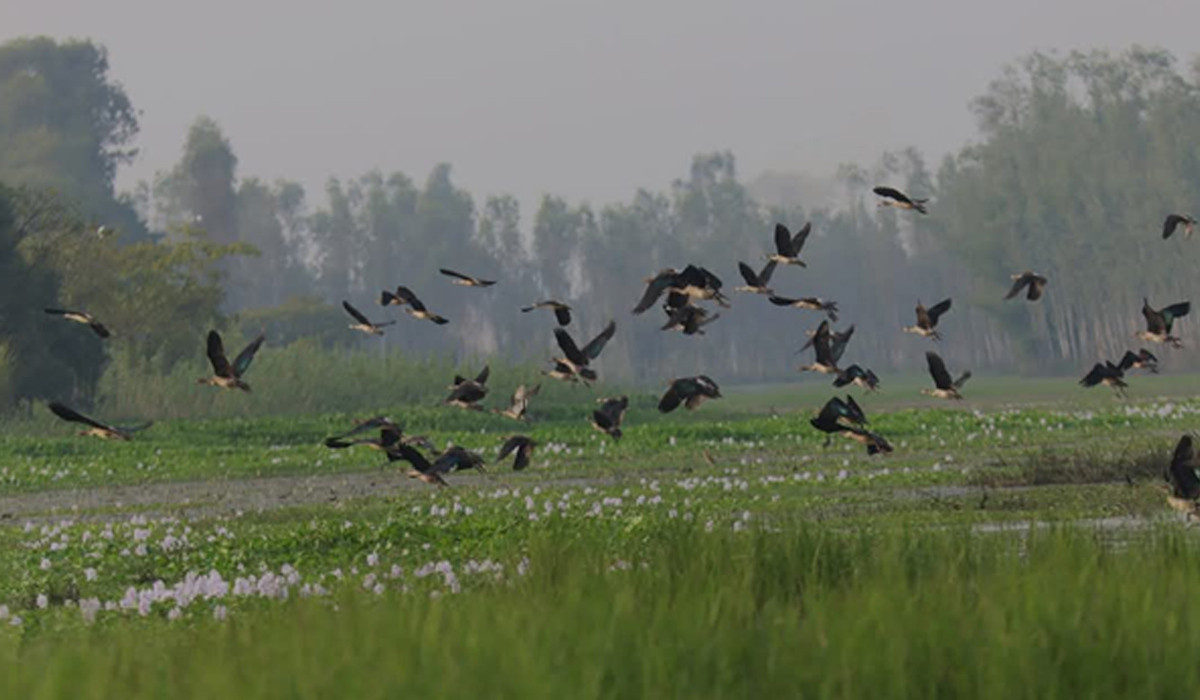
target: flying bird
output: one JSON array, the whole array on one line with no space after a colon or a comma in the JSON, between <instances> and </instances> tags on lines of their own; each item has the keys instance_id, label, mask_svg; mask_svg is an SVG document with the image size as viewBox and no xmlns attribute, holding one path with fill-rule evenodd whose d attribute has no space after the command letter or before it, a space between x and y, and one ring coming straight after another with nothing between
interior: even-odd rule
<instances>
[{"instance_id":1,"label":"flying bird","mask_svg":"<svg viewBox=\"0 0 1200 700\"><path fill-rule=\"evenodd\" d=\"M772 295L767 299L773 304L779 306L790 307L825 312L831 321L836 322L838 319L837 313L838 309L836 302L830 301L826 301L816 297L798 298L788 298Z\"/></svg>"},{"instance_id":2,"label":"flying bird","mask_svg":"<svg viewBox=\"0 0 1200 700\"><path fill-rule=\"evenodd\" d=\"M844 353L845 349L853 335L856 327L852 324L843 331L829 331L830 355L834 361L839 362ZM810 336L806 343L795 354L799 354L813 345L817 335L821 330L821 326L817 326L819 328L806 330L806 335Z\"/></svg>"},{"instance_id":3,"label":"flying bird","mask_svg":"<svg viewBox=\"0 0 1200 700\"><path fill-rule=\"evenodd\" d=\"M420 451L410 445L398 444L393 451L388 452L389 461L406 461L411 466L407 474L410 478L415 478L425 483L444 487L448 485L439 472Z\"/></svg>"},{"instance_id":4,"label":"flying bird","mask_svg":"<svg viewBox=\"0 0 1200 700\"><path fill-rule=\"evenodd\" d=\"M676 409L681 403L689 410L693 410L701 405L707 399L711 398L716 399L722 396L716 382L705 375L674 379L658 404L658 410L663 413L668 413Z\"/></svg>"},{"instance_id":5,"label":"flying bird","mask_svg":"<svg viewBox=\"0 0 1200 700\"><path fill-rule=\"evenodd\" d=\"M1014 281L1009 291L1004 298L1004 300L1009 300L1017 296L1021 292L1023 288L1027 287L1026 299L1030 301L1035 301L1041 298L1048 280L1046 277L1031 271L1024 271L1024 272L1014 274L1010 277Z\"/></svg>"},{"instance_id":6,"label":"flying bird","mask_svg":"<svg viewBox=\"0 0 1200 700\"><path fill-rule=\"evenodd\" d=\"M831 335L828 320L821 323L810 342L814 349L815 359L812 364L799 366L799 371L811 371L826 374L839 374L840 370L837 366L837 361L833 355L831 347Z\"/></svg>"},{"instance_id":7,"label":"flying bird","mask_svg":"<svg viewBox=\"0 0 1200 700\"><path fill-rule=\"evenodd\" d=\"M453 284L472 287L487 287L496 284L496 280L484 280L451 270L443 268L438 271L444 275L451 277Z\"/></svg>"},{"instance_id":8,"label":"flying bird","mask_svg":"<svg viewBox=\"0 0 1200 700\"><path fill-rule=\"evenodd\" d=\"M405 307L406 313L415 318L423 320L428 320L436 324L441 325L448 323L447 319L428 310L411 289L404 286L399 286L394 294L386 290L382 292L381 301L382 306L396 305Z\"/></svg>"},{"instance_id":9,"label":"flying bird","mask_svg":"<svg viewBox=\"0 0 1200 700\"><path fill-rule=\"evenodd\" d=\"M733 291L739 291L770 295L774 292L768 285L770 280L777 265L777 261L769 260L760 271L756 272L747 264L743 262L738 263L739 272L745 282L745 285L735 287Z\"/></svg>"},{"instance_id":10,"label":"flying bird","mask_svg":"<svg viewBox=\"0 0 1200 700\"><path fill-rule=\"evenodd\" d=\"M529 437L521 435L512 435L506 439L496 460L503 460L511 453L515 453L513 464L513 471L521 471L528 466L534 449L538 444Z\"/></svg>"},{"instance_id":11,"label":"flying bird","mask_svg":"<svg viewBox=\"0 0 1200 700\"><path fill-rule=\"evenodd\" d=\"M631 312L636 315L642 313L654 305L664 292L670 291L696 300L714 300L722 306L729 307L728 301L720 291L723 282L714 274L705 268L689 264L682 272L671 268L663 269L653 277L646 280L647 287L641 299ZM668 304L673 307L682 306L682 302L677 300Z\"/></svg>"},{"instance_id":12,"label":"flying bird","mask_svg":"<svg viewBox=\"0 0 1200 700\"><path fill-rule=\"evenodd\" d=\"M1099 385L1104 385L1110 387L1121 397L1126 397L1125 389L1129 386L1123 380L1123 369L1109 361L1102 363L1096 363L1088 373L1078 382L1082 387L1089 388Z\"/></svg>"},{"instance_id":13,"label":"flying bird","mask_svg":"<svg viewBox=\"0 0 1200 700\"><path fill-rule=\"evenodd\" d=\"M1190 216L1175 214L1171 214L1166 217L1163 225L1162 236L1164 240L1169 238L1176 230L1178 226L1183 225L1185 236L1190 237L1192 233L1197 220Z\"/></svg>"},{"instance_id":14,"label":"flying bird","mask_svg":"<svg viewBox=\"0 0 1200 700\"><path fill-rule=\"evenodd\" d=\"M462 447L457 445L448 448L436 458L433 464L434 470L440 473L448 473L458 471L464 471L468 469L475 469L482 472L486 472L484 460L481 456Z\"/></svg>"},{"instance_id":15,"label":"flying bird","mask_svg":"<svg viewBox=\"0 0 1200 700\"><path fill-rule=\"evenodd\" d=\"M809 221L793 236L782 222L775 225L774 240L776 252L766 256L768 260L787 265L798 265L805 268L807 264L798 257L803 246L812 229L812 225Z\"/></svg>"},{"instance_id":16,"label":"flying bird","mask_svg":"<svg viewBox=\"0 0 1200 700\"><path fill-rule=\"evenodd\" d=\"M619 440L622 436L621 424L625 413L628 407L628 396L621 396L598 399L597 402L601 404L599 409L593 410L590 421L592 426L597 430L609 436L615 441Z\"/></svg>"},{"instance_id":17,"label":"flying bird","mask_svg":"<svg viewBox=\"0 0 1200 700\"><path fill-rule=\"evenodd\" d=\"M857 364L853 364L840 372L834 380L833 385L838 388L843 387L849 384L853 384L872 392L877 391L879 384L879 380L875 373L869 369L865 369Z\"/></svg>"},{"instance_id":18,"label":"flying bird","mask_svg":"<svg viewBox=\"0 0 1200 700\"><path fill-rule=\"evenodd\" d=\"M521 309L522 312L528 312L542 308L548 308L552 310L559 325L564 326L569 325L571 321L571 307L564 303L554 300L545 300Z\"/></svg>"},{"instance_id":19,"label":"flying bird","mask_svg":"<svg viewBox=\"0 0 1200 700\"><path fill-rule=\"evenodd\" d=\"M1166 475L1170 488L1170 492L1167 498L1168 505L1174 509L1186 514L1189 521L1200 519L1200 477L1197 476L1195 453L1192 436L1184 434L1176 446Z\"/></svg>"},{"instance_id":20,"label":"flying bird","mask_svg":"<svg viewBox=\"0 0 1200 700\"><path fill-rule=\"evenodd\" d=\"M574 371L571 366L561 361L554 360L554 368L551 370L541 370L542 374L554 379L570 383L582 383L586 386L590 386L589 382Z\"/></svg>"},{"instance_id":21,"label":"flying bird","mask_svg":"<svg viewBox=\"0 0 1200 700\"><path fill-rule=\"evenodd\" d=\"M483 410L479 403L487 394L488 390L486 383L490 373L490 367L486 366L474 379L468 379L456 374L450 387L451 393L444 401L445 404L469 410Z\"/></svg>"},{"instance_id":22,"label":"flying bird","mask_svg":"<svg viewBox=\"0 0 1200 700\"><path fill-rule=\"evenodd\" d=\"M952 301L948 298L927 309L919 300L916 310L917 325L903 327L903 331L916 334L926 338L931 338L937 341L941 339L940 334L935 330L940 317L950 310Z\"/></svg>"},{"instance_id":23,"label":"flying bird","mask_svg":"<svg viewBox=\"0 0 1200 700\"><path fill-rule=\"evenodd\" d=\"M878 186L873 188L873 192L877 195L883 198L879 201L879 206L891 206L900 209L911 210L915 210L923 214L927 214L926 204L929 199L912 199L902 192L894 188L885 186Z\"/></svg>"},{"instance_id":24,"label":"flying bird","mask_svg":"<svg viewBox=\"0 0 1200 700\"><path fill-rule=\"evenodd\" d=\"M88 325L95 334L103 339L110 337L110 332L103 324L98 321L89 313L82 311L77 311L51 308L47 308L43 311L48 314L59 316L67 320Z\"/></svg>"},{"instance_id":25,"label":"flying bird","mask_svg":"<svg viewBox=\"0 0 1200 700\"><path fill-rule=\"evenodd\" d=\"M104 439L128 441L132 439L132 434L150 427L153 422L147 422L141 425L132 427L117 427L106 425L86 416L59 402L51 402L48 406L53 413L62 420L88 426L87 429L77 432L82 436L90 436Z\"/></svg>"},{"instance_id":26,"label":"flying bird","mask_svg":"<svg viewBox=\"0 0 1200 700\"><path fill-rule=\"evenodd\" d=\"M1154 374L1158 374L1158 358L1142 347L1136 354L1131 351L1126 351L1118 365L1119 369L1123 372L1131 369L1144 369Z\"/></svg>"},{"instance_id":27,"label":"flying bird","mask_svg":"<svg viewBox=\"0 0 1200 700\"><path fill-rule=\"evenodd\" d=\"M588 366L590 361L597 358L605 346L614 335L616 327L615 321L610 321L607 326L581 349L576 344L568 331L560 327L554 328L554 336L565 357L552 358L554 362L563 364L583 380L594 381L597 377L595 370Z\"/></svg>"},{"instance_id":28,"label":"flying bird","mask_svg":"<svg viewBox=\"0 0 1200 700\"><path fill-rule=\"evenodd\" d=\"M385 332L381 329L387 326L394 325L396 321L390 321L376 324L368 320L366 316L348 302L344 300L342 304L347 313L358 322L349 326L350 329L359 331L369 335L382 336Z\"/></svg>"},{"instance_id":29,"label":"flying bird","mask_svg":"<svg viewBox=\"0 0 1200 700\"><path fill-rule=\"evenodd\" d=\"M384 425L380 427L380 433L378 438L359 438L349 439L349 434L341 436L327 438L324 442L325 446L334 449L342 449L351 447L355 445L362 445L378 451L387 452L392 451L401 440L401 431L393 425Z\"/></svg>"},{"instance_id":30,"label":"flying bird","mask_svg":"<svg viewBox=\"0 0 1200 700\"><path fill-rule=\"evenodd\" d=\"M531 388L521 383L514 392L510 400L510 404L508 408L502 410L492 409L498 415L502 415L515 420L528 421L527 412L528 406L530 399L538 394L540 390L540 384L535 385Z\"/></svg>"},{"instance_id":31,"label":"flying bird","mask_svg":"<svg viewBox=\"0 0 1200 700\"><path fill-rule=\"evenodd\" d=\"M958 379L953 379L948 371L942 358L937 354L931 351L927 351L926 356L929 372L934 381L935 389L921 388L922 394L938 398L960 400L964 397L958 392L972 374L968 371L964 372Z\"/></svg>"},{"instance_id":32,"label":"flying bird","mask_svg":"<svg viewBox=\"0 0 1200 700\"><path fill-rule=\"evenodd\" d=\"M1153 309L1145 298L1142 311L1147 323L1147 330L1134 333L1135 337L1151 342L1165 343L1175 348L1182 348L1182 342L1180 338L1171 335L1174 320L1187 315L1190 310L1190 302L1180 302L1167 306L1160 310Z\"/></svg>"},{"instance_id":33,"label":"flying bird","mask_svg":"<svg viewBox=\"0 0 1200 700\"><path fill-rule=\"evenodd\" d=\"M198 379L197 383L229 389L237 388L247 392L251 390L249 385L241 378L249 368L257 352L265 340L265 335L260 335L248 344L237 356L232 364L228 360L225 353L221 336L214 330L210 330L207 338L206 353L213 370L213 376Z\"/></svg>"},{"instance_id":34,"label":"flying bird","mask_svg":"<svg viewBox=\"0 0 1200 700\"><path fill-rule=\"evenodd\" d=\"M706 309L685 302L682 306L675 308L665 304L663 308L668 317L668 321L660 330L679 330L685 335L705 334L703 327L721 318L719 313L710 315Z\"/></svg>"},{"instance_id":35,"label":"flying bird","mask_svg":"<svg viewBox=\"0 0 1200 700\"><path fill-rule=\"evenodd\" d=\"M827 435L825 443L827 447L833 435L839 434L863 444L867 449L869 455L893 451L891 444L883 437L864 428L868 421L864 412L853 398L847 395L845 400L835 396L825 403L817 417L810 419L810 425Z\"/></svg>"}]
</instances>

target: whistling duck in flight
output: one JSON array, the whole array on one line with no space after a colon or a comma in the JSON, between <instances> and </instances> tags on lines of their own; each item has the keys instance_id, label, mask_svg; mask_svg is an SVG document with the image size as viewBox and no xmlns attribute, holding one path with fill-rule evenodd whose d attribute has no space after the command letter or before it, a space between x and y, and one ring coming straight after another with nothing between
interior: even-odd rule
<instances>
[{"instance_id":1,"label":"whistling duck in flight","mask_svg":"<svg viewBox=\"0 0 1200 700\"><path fill-rule=\"evenodd\" d=\"M837 312L838 310L836 302L830 301L826 301L816 297L798 298L788 298L772 295L767 299L773 304L779 306L790 307L825 312L831 321L836 322L838 319Z\"/></svg>"},{"instance_id":2,"label":"whistling duck in flight","mask_svg":"<svg viewBox=\"0 0 1200 700\"><path fill-rule=\"evenodd\" d=\"M852 364L838 374L833 383L835 387L843 387L849 384L853 384L872 392L876 391L879 385L879 380L875 373L869 369L865 369L857 364Z\"/></svg>"},{"instance_id":3,"label":"whistling duck in flight","mask_svg":"<svg viewBox=\"0 0 1200 700\"><path fill-rule=\"evenodd\" d=\"M742 286L735 287L733 291L741 291L769 295L774 293L768 286L769 282L777 265L776 260L769 260L757 274L747 263L738 262L739 271L746 284Z\"/></svg>"},{"instance_id":4,"label":"whistling duck in flight","mask_svg":"<svg viewBox=\"0 0 1200 700\"><path fill-rule=\"evenodd\" d=\"M810 419L810 425L827 435L825 443L827 447L833 434L840 434L862 444L867 448L868 454L873 455L882 452L892 452L893 448L885 438L864 428L867 421L865 414L851 395L844 400L838 397L831 398L822 408L817 417Z\"/></svg>"},{"instance_id":5,"label":"whistling duck in flight","mask_svg":"<svg viewBox=\"0 0 1200 700\"><path fill-rule=\"evenodd\" d=\"M571 307L564 303L554 300L545 300L521 309L522 312L528 312L542 308L548 308L553 310L556 319L559 325L564 326L569 325L571 320Z\"/></svg>"},{"instance_id":6,"label":"whistling duck in flight","mask_svg":"<svg viewBox=\"0 0 1200 700\"><path fill-rule=\"evenodd\" d=\"M774 241L776 248L776 252L765 257L771 261L787 265L798 265L805 268L807 264L798 257L813 225L809 222L792 236L787 227L780 222L775 225Z\"/></svg>"},{"instance_id":7,"label":"whistling duck in flight","mask_svg":"<svg viewBox=\"0 0 1200 700\"><path fill-rule=\"evenodd\" d=\"M1136 354L1131 351L1126 351L1118 365L1122 372L1132 369L1143 369L1155 374L1158 374L1158 358L1142 347Z\"/></svg>"},{"instance_id":8,"label":"whistling duck in flight","mask_svg":"<svg viewBox=\"0 0 1200 700\"><path fill-rule=\"evenodd\" d=\"M705 334L703 327L715 321L720 318L720 313L714 314L710 317L707 310L685 302L681 307L673 308L668 304L663 307L668 317L668 321L660 330L679 330L685 335Z\"/></svg>"},{"instance_id":9,"label":"whistling duck in flight","mask_svg":"<svg viewBox=\"0 0 1200 700\"><path fill-rule=\"evenodd\" d=\"M516 454L512 465L514 471L520 471L528 466L533 450L538 444L528 436L516 435L507 437L496 460L504 460L511 452Z\"/></svg>"},{"instance_id":10,"label":"whistling duck in flight","mask_svg":"<svg viewBox=\"0 0 1200 700\"><path fill-rule=\"evenodd\" d=\"M1128 386L1123 380L1123 368L1113 364L1108 360L1103 363L1096 363L1085 377L1078 382L1087 389L1102 384L1111 388L1121 397L1125 396L1125 390Z\"/></svg>"},{"instance_id":11,"label":"whistling duck in flight","mask_svg":"<svg viewBox=\"0 0 1200 700\"><path fill-rule=\"evenodd\" d=\"M515 420L528 421L527 410L530 399L538 394L540 390L540 383L530 388L523 384L517 387L511 398L509 407L502 410L492 409L498 415L502 415Z\"/></svg>"},{"instance_id":12,"label":"whistling duck in flight","mask_svg":"<svg viewBox=\"0 0 1200 700\"><path fill-rule=\"evenodd\" d=\"M798 371L812 371L824 374L837 374L841 371L837 368L837 361L833 356L831 349L831 335L828 321L823 321L816 331L810 342L814 349L815 360L812 364L800 366Z\"/></svg>"},{"instance_id":13,"label":"whistling duck in flight","mask_svg":"<svg viewBox=\"0 0 1200 700\"><path fill-rule=\"evenodd\" d=\"M401 444L397 444L394 450L388 452L389 461L407 461L411 467L407 474L411 478L415 478L425 483L444 487L448 486L442 476L422 453L412 446Z\"/></svg>"},{"instance_id":14,"label":"whistling duck in flight","mask_svg":"<svg viewBox=\"0 0 1200 700\"><path fill-rule=\"evenodd\" d=\"M470 380L456 374L450 388L452 393L444 400L445 404L471 410L483 410L478 404L486 395L488 391L486 383L490 373L490 367L486 366L475 379Z\"/></svg>"},{"instance_id":15,"label":"whistling duck in flight","mask_svg":"<svg viewBox=\"0 0 1200 700\"><path fill-rule=\"evenodd\" d=\"M1166 343L1175 348L1182 348L1182 343L1180 339L1171 335L1174 320L1187 315L1190 310L1190 302L1181 302L1170 305L1160 310L1152 309L1145 298L1142 311L1147 323L1147 330L1134 333L1135 337L1151 342Z\"/></svg>"},{"instance_id":16,"label":"whistling duck in flight","mask_svg":"<svg viewBox=\"0 0 1200 700\"><path fill-rule=\"evenodd\" d=\"M1171 493L1167 497L1168 504L1174 509L1186 514L1189 520L1200 519L1200 479L1195 472L1196 462L1192 436L1184 434L1178 443L1174 451L1167 475Z\"/></svg>"},{"instance_id":17,"label":"whistling duck in flight","mask_svg":"<svg viewBox=\"0 0 1200 700\"><path fill-rule=\"evenodd\" d=\"M602 398L597 400L601 407L592 412L590 423L597 430L608 435L615 441L619 440L623 434L620 426L628 406L628 400L627 395L613 398Z\"/></svg>"},{"instance_id":18,"label":"whistling duck in flight","mask_svg":"<svg viewBox=\"0 0 1200 700\"><path fill-rule=\"evenodd\" d=\"M387 326L394 325L396 321L390 321L376 324L368 320L366 316L353 306L347 301L343 301L343 306L347 313L355 319L358 323L349 325L350 329L359 331L369 335L383 336L384 332L382 328Z\"/></svg>"},{"instance_id":19,"label":"whistling duck in flight","mask_svg":"<svg viewBox=\"0 0 1200 700\"><path fill-rule=\"evenodd\" d=\"M452 270L442 268L438 270L442 274L453 278L451 283L459 285L473 287L488 287L497 283L493 280L484 280L457 272Z\"/></svg>"},{"instance_id":20,"label":"whistling duck in flight","mask_svg":"<svg viewBox=\"0 0 1200 700\"><path fill-rule=\"evenodd\" d=\"M59 402L51 402L48 406L53 413L61 419L70 422L79 423L89 427L85 430L79 431L78 435L96 437L104 439L130 441L134 433L148 428L153 422L147 422L141 425L132 427L117 427L106 425L84 415Z\"/></svg>"},{"instance_id":21,"label":"whistling duck in flight","mask_svg":"<svg viewBox=\"0 0 1200 700\"><path fill-rule=\"evenodd\" d=\"M555 339L566 357L554 358L554 362L563 364L582 379L594 381L597 377L595 371L588 366L590 361L596 359L607 343L614 336L616 327L615 321L611 321L607 326L581 349L576 344L568 331L560 327L554 329Z\"/></svg>"},{"instance_id":22,"label":"whistling duck in flight","mask_svg":"<svg viewBox=\"0 0 1200 700\"><path fill-rule=\"evenodd\" d=\"M916 310L917 325L903 327L903 331L916 334L926 338L931 338L937 341L941 339L940 335L935 329L937 325L939 318L951 308L952 299L947 298L927 310L919 300Z\"/></svg>"},{"instance_id":23,"label":"whistling duck in flight","mask_svg":"<svg viewBox=\"0 0 1200 700\"><path fill-rule=\"evenodd\" d=\"M883 186L878 186L872 189L875 194L883 198L879 202L879 206L891 206L900 209L911 210L915 210L923 214L927 214L926 204L929 199L912 199L902 192L894 188Z\"/></svg>"},{"instance_id":24,"label":"whistling duck in flight","mask_svg":"<svg viewBox=\"0 0 1200 700\"><path fill-rule=\"evenodd\" d=\"M647 288L638 304L633 308L632 313L639 314L650 308L666 290L671 290L691 298L702 300L715 300L720 305L728 307L728 301L720 291L723 282L714 274L705 268L689 264L682 272L669 268L662 270L654 277L646 280ZM676 307L682 304L672 302L671 306Z\"/></svg>"},{"instance_id":25,"label":"whistling duck in flight","mask_svg":"<svg viewBox=\"0 0 1200 700\"><path fill-rule=\"evenodd\" d=\"M963 398L959 392L961 388L971 376L971 371L966 371L957 380L953 379L948 371L942 358L938 354L927 350L926 355L929 372L933 379L936 389L921 388L921 393L937 398L961 400Z\"/></svg>"},{"instance_id":26,"label":"whistling duck in flight","mask_svg":"<svg viewBox=\"0 0 1200 700\"><path fill-rule=\"evenodd\" d=\"M1014 281L1009 291L1004 298L1004 300L1009 300L1017 296L1023 288L1028 287L1026 295L1026 299L1030 301L1035 301L1041 298L1045 287L1048 281L1047 278L1031 271L1026 271L1014 274L1010 277Z\"/></svg>"},{"instance_id":27,"label":"whistling duck in flight","mask_svg":"<svg viewBox=\"0 0 1200 700\"><path fill-rule=\"evenodd\" d=\"M428 320L436 324L441 325L448 323L447 319L428 310L411 289L404 286L399 286L394 294L386 290L382 292L381 305L385 306L394 305L404 306L407 313L417 319Z\"/></svg>"},{"instance_id":28,"label":"whistling duck in flight","mask_svg":"<svg viewBox=\"0 0 1200 700\"><path fill-rule=\"evenodd\" d=\"M239 353L231 365L225 354L221 337L215 330L211 330L207 336L206 353L213 370L213 376L198 379L197 383L229 389L237 388L249 392L251 387L241 378L248 369L265 339L265 335L258 336Z\"/></svg>"},{"instance_id":29,"label":"whistling duck in flight","mask_svg":"<svg viewBox=\"0 0 1200 700\"><path fill-rule=\"evenodd\" d=\"M702 404L708 398L721 398L721 393L715 381L705 375L700 375L693 377L679 378L672 380L667 391L659 401L658 410L663 413L668 413L674 410L682 403L689 410L693 410Z\"/></svg>"},{"instance_id":30,"label":"whistling duck in flight","mask_svg":"<svg viewBox=\"0 0 1200 700\"><path fill-rule=\"evenodd\" d=\"M47 308L43 311L48 314L59 316L67 320L88 325L94 333L102 339L110 337L110 331L90 314L86 312L51 308Z\"/></svg>"},{"instance_id":31,"label":"whistling duck in flight","mask_svg":"<svg viewBox=\"0 0 1200 700\"><path fill-rule=\"evenodd\" d=\"M1183 224L1185 236L1190 237L1193 232L1194 226L1197 222L1194 217L1176 214L1171 214L1165 219L1162 231L1162 237L1164 240L1170 237L1175 231L1179 225Z\"/></svg>"}]
</instances>

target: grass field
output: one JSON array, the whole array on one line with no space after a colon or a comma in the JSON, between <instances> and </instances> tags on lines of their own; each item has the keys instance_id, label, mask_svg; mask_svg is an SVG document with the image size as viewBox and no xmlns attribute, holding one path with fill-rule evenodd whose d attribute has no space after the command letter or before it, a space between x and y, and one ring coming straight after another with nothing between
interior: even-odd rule
<instances>
[{"instance_id":1,"label":"grass field","mask_svg":"<svg viewBox=\"0 0 1200 700\"><path fill-rule=\"evenodd\" d=\"M968 385L969 400L953 406L918 396L919 381L898 379L861 403L897 451L872 458L850 441L825 441L806 421L831 392L826 382L731 389L696 412L658 416L650 394L634 396L623 440L614 444L586 425L592 393L543 402L531 425L435 406L380 406L412 432L478 449L489 458L489 472L448 475L452 488L438 490L404 478L369 450L330 451L319 442L349 425L348 414L162 421L128 444L81 439L42 411L4 425L0 446L0 685L4 697L394 697L410 692L451 697L741 697L780 693L825 697L1191 697L1196 686L1200 609L1189 600L1200 582L1200 539L1163 504L1162 474L1177 437L1195 426L1200 402L1189 398L1197 378L1139 378L1127 402L1063 381L980 378ZM525 473L491 462L503 437L516 430L534 436L541 445Z\"/></svg>"}]
</instances>

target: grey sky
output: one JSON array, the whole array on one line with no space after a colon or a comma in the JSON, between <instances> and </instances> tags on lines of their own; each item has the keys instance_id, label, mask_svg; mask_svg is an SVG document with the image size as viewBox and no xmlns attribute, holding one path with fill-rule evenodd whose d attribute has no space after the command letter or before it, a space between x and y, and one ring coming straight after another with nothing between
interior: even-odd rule
<instances>
[{"instance_id":1,"label":"grey sky","mask_svg":"<svg viewBox=\"0 0 1200 700\"><path fill-rule=\"evenodd\" d=\"M736 153L744 178L770 168L825 174L841 162L871 163L882 150L915 144L933 161L971 136L974 127L966 103L997 76L1002 65L1033 49L1162 46L1189 62L1200 21L1200 3L1177 0L907 0L804 0L721 2L710 0L432 0L309 2L298 1L6 0L0 4L0 40L31 34L91 38L109 47L112 72L142 111L141 159L120 178L125 185L173 165L192 119L203 112L220 122L240 159L239 174L299 179L316 199L327 176L352 177L372 168L404 171L419 181L439 160L453 163L457 181L481 200L489 194L514 193L527 205L546 191L598 204L628 199L637 186L661 189L685 171L695 152L728 148Z\"/></svg>"}]
</instances>

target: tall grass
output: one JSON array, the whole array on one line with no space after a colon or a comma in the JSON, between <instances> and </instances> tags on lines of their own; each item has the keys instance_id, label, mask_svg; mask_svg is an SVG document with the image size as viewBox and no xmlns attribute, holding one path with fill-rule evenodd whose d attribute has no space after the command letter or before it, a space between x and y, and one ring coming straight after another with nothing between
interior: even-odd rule
<instances>
[{"instance_id":1,"label":"tall grass","mask_svg":"<svg viewBox=\"0 0 1200 700\"><path fill-rule=\"evenodd\" d=\"M1200 678L1200 607L1193 604L1200 564L1195 540L1179 530L1155 531L1119 542L1082 530L1065 529L1019 536L900 530L839 532L803 524L780 532L702 533L700 526L668 526L651 539L619 542L631 567L614 569L614 541L585 537L566 525L527 542L530 574L436 600L418 594L374 596L349 590L334 601L302 600L184 629L161 621L43 635L10 645L0 656L0 687L5 697L259 697L266 698L519 697L523 698L728 697L1014 698L1193 697Z\"/></svg>"}]
</instances>

